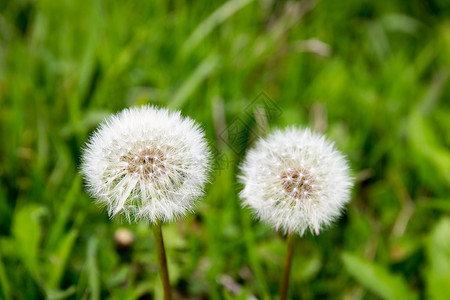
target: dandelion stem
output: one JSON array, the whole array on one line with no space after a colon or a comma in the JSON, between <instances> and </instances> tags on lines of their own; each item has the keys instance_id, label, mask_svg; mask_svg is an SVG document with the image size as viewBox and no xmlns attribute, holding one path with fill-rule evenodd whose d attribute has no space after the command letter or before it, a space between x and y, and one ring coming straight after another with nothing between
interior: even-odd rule
<instances>
[{"instance_id":1,"label":"dandelion stem","mask_svg":"<svg viewBox=\"0 0 450 300\"><path fill-rule=\"evenodd\" d=\"M164 300L172 300L172 297L170 285L168 272L166 256L164 244L161 227L161 223L157 222L153 227L153 233L157 252L158 260L160 275L162 282L164 294Z\"/></svg>"},{"instance_id":2,"label":"dandelion stem","mask_svg":"<svg viewBox=\"0 0 450 300\"><path fill-rule=\"evenodd\" d=\"M294 249L295 233L293 232L288 234L287 239L287 250L285 260L283 276L280 289L280 300L286 300L288 295L289 282L293 256Z\"/></svg>"}]
</instances>

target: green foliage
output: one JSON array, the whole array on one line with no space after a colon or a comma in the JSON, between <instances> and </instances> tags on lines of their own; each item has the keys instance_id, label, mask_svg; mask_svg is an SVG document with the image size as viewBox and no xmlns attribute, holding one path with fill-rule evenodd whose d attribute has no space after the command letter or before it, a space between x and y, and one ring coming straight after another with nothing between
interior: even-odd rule
<instances>
[{"instance_id":1,"label":"green foliage","mask_svg":"<svg viewBox=\"0 0 450 300\"><path fill-rule=\"evenodd\" d=\"M370 262L348 253L343 253L342 258L347 271L365 286L383 299L391 300L398 299L396 300L407 299L417 299L409 289L405 281L402 277L392 274L387 270L381 266Z\"/></svg>"},{"instance_id":2,"label":"green foliage","mask_svg":"<svg viewBox=\"0 0 450 300\"><path fill-rule=\"evenodd\" d=\"M450 293L450 219L447 217L439 221L435 228L431 233L427 240L426 249L427 257L429 264L426 270L427 288L427 297L430 299L446 299Z\"/></svg>"},{"instance_id":3,"label":"green foliage","mask_svg":"<svg viewBox=\"0 0 450 300\"><path fill-rule=\"evenodd\" d=\"M17 211L14 216L14 222L12 226L12 231L15 243L15 247L21 260L33 278L38 281L40 280L40 275L38 259L38 253L40 246L42 231L39 220L46 211L43 207L36 205L29 205Z\"/></svg>"},{"instance_id":4,"label":"green foliage","mask_svg":"<svg viewBox=\"0 0 450 300\"><path fill-rule=\"evenodd\" d=\"M132 105L151 104L177 109L201 122L218 157L206 198L199 202L197 214L164 226L171 281L178 296L195 299L276 299L285 251L284 237L254 220L248 210L241 208L236 181L237 166L256 135L277 127L292 125L310 126L327 134L350 159L356 183L346 215L318 238L308 235L296 241L290 292L292 299L344 298L357 299L448 298L450 282L449 226L450 196L450 5L444 0L388 1L276 1L270 0L248 1L104 1L0 0L0 299L133 299L162 297L151 230L146 224L128 224L122 220L109 220L104 210L96 206L84 190L79 170L81 149L95 126L111 113ZM121 226L131 231L135 240L124 247L115 236ZM254 112L260 95L269 96L266 115Z\"/></svg>"}]
</instances>

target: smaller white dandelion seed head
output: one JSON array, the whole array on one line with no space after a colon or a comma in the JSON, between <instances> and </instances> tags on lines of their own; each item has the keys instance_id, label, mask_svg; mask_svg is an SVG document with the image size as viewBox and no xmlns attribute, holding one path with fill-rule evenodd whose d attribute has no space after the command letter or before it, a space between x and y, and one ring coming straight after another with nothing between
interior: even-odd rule
<instances>
[{"instance_id":1,"label":"smaller white dandelion seed head","mask_svg":"<svg viewBox=\"0 0 450 300\"><path fill-rule=\"evenodd\" d=\"M345 158L335 147L333 143L326 140L324 136L313 133L308 129L291 127L284 130L278 130L268 136L257 141L254 148L250 149L240 167L241 174L238 179L245 185L240 194L241 198L245 200L242 205L252 208L256 216L261 220L284 232L294 231L302 235L308 230L316 234L332 223L341 213L345 205L350 199L350 191L353 184L352 179L349 175L349 167Z\"/></svg>"},{"instance_id":2,"label":"smaller white dandelion seed head","mask_svg":"<svg viewBox=\"0 0 450 300\"><path fill-rule=\"evenodd\" d=\"M151 222L161 221L166 222L185 215L194 210L195 201L204 193L204 188L210 168L211 157L203 131L192 119L182 117L179 112L170 112L165 109L160 109L150 106L143 106L139 108L130 108L108 118L91 137L83 151L82 164L82 172L85 178L89 192L101 204L106 206L110 215L114 216L121 213L129 220L143 220Z\"/></svg>"}]
</instances>

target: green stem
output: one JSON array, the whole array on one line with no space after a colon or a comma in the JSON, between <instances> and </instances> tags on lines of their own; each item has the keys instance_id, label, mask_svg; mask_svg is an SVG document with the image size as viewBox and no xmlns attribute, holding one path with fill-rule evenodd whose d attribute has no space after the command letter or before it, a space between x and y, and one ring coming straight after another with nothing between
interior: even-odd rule
<instances>
[{"instance_id":1,"label":"green stem","mask_svg":"<svg viewBox=\"0 0 450 300\"><path fill-rule=\"evenodd\" d=\"M295 233L293 232L287 235L287 250L285 260L283 276L280 289L280 300L286 300L288 295L289 282L290 274L292 263L294 249Z\"/></svg>"},{"instance_id":2,"label":"green stem","mask_svg":"<svg viewBox=\"0 0 450 300\"><path fill-rule=\"evenodd\" d=\"M160 221L151 227L153 227L153 233L157 252L158 260L160 275L162 282L164 294L164 300L172 300L172 296L169 279L165 249L164 244Z\"/></svg>"}]
</instances>

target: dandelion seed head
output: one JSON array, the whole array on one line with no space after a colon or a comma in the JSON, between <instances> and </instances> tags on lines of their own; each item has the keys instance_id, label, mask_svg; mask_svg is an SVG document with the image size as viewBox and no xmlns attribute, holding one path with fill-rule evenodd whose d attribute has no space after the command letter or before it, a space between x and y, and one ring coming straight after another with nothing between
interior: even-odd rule
<instances>
[{"instance_id":1,"label":"dandelion seed head","mask_svg":"<svg viewBox=\"0 0 450 300\"><path fill-rule=\"evenodd\" d=\"M318 234L340 216L345 205L350 199L350 191L353 184L349 172L348 164L345 158L335 147L333 143L326 140L324 136L312 132L308 129L291 127L284 130L276 131L265 138L260 138L248 153L240 166L241 174L239 178L244 185L244 189L240 192L240 197L245 200L242 205L250 207L259 219L286 233L292 231L302 235L308 230L313 233Z\"/></svg>"},{"instance_id":2,"label":"dandelion seed head","mask_svg":"<svg viewBox=\"0 0 450 300\"><path fill-rule=\"evenodd\" d=\"M123 214L129 221L143 220L154 223L158 221L168 222L184 215L193 210L197 199L203 195L210 167L210 153L202 129L190 118L181 116L179 112L174 112L149 106L126 109L108 118L94 133L83 150L82 165L82 172L85 178L89 192L101 204L107 207L109 215Z\"/></svg>"}]
</instances>

